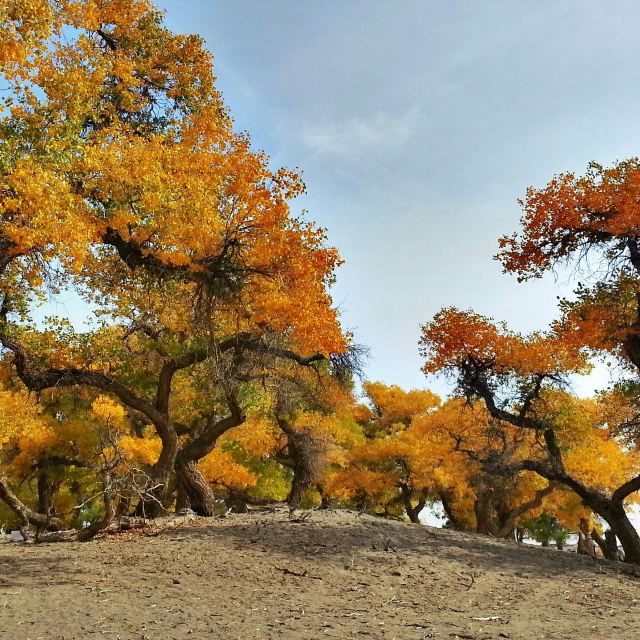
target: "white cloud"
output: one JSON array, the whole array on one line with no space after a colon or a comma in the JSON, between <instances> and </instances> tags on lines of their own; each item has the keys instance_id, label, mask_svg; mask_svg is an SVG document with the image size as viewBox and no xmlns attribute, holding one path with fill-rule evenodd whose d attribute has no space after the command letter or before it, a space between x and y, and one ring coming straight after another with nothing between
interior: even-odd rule
<instances>
[{"instance_id":1,"label":"white cloud","mask_svg":"<svg viewBox=\"0 0 640 640\"><path fill-rule=\"evenodd\" d=\"M419 122L419 108L413 108L400 115L392 115L381 111L369 118L351 119L341 122L308 125L303 129L301 137L303 145L317 155L349 156L358 155L379 149L400 147L407 143L417 130Z\"/></svg>"}]
</instances>

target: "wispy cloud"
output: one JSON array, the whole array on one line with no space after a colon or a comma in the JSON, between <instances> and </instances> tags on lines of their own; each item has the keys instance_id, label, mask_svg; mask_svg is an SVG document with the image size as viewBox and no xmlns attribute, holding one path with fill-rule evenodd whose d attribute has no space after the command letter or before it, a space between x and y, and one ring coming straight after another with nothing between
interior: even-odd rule
<instances>
[{"instance_id":1,"label":"wispy cloud","mask_svg":"<svg viewBox=\"0 0 640 640\"><path fill-rule=\"evenodd\" d=\"M302 132L302 142L313 154L327 156L346 156L359 155L379 149L400 147L407 143L417 130L419 122L419 108L413 108L399 115L383 112L379 112L371 117L358 119L352 118L342 122L332 122L324 124L315 124L306 126Z\"/></svg>"}]
</instances>

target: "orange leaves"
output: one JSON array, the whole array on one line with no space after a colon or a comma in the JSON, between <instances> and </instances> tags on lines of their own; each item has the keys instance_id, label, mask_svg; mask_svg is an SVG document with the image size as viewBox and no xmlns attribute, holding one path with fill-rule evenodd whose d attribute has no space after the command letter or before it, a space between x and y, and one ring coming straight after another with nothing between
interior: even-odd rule
<instances>
[{"instance_id":1,"label":"orange leaves","mask_svg":"<svg viewBox=\"0 0 640 640\"><path fill-rule=\"evenodd\" d=\"M528 189L519 233L500 239L500 251L497 257L502 263L506 272L516 273L520 280L538 276L562 263L575 263L595 281L591 289L578 285L576 302L563 302L564 319L555 326L565 344L607 353L637 367L639 362L633 342L637 341L640 256L640 159L632 158L607 168L593 162L585 175L563 174L556 177L543 189Z\"/></svg>"},{"instance_id":2,"label":"orange leaves","mask_svg":"<svg viewBox=\"0 0 640 640\"><path fill-rule=\"evenodd\" d=\"M562 335L536 333L526 336L509 332L506 327L494 324L490 319L471 312L463 312L453 308L447 308L439 312L430 323L423 325L419 352L428 359L422 369L425 373L456 372L468 362L490 369L497 373L511 373L515 375L541 374L548 375L558 375L571 372L586 372L589 367L586 357L580 350L580 346L564 340Z\"/></svg>"},{"instance_id":3,"label":"orange leaves","mask_svg":"<svg viewBox=\"0 0 640 640\"><path fill-rule=\"evenodd\" d=\"M637 339L638 331L637 319L638 315L638 300L637 295L640 283L636 277L622 273L614 282L599 283L591 288L578 287L575 300L561 302L562 318L554 324L554 330L566 342L600 355L612 356L627 365L636 364L631 345Z\"/></svg>"},{"instance_id":4,"label":"orange leaves","mask_svg":"<svg viewBox=\"0 0 640 640\"><path fill-rule=\"evenodd\" d=\"M230 453L217 448L200 461L198 467L206 479L215 486L233 490L244 490L256 484L257 480L257 476L250 470L244 466L236 462Z\"/></svg>"},{"instance_id":5,"label":"orange leaves","mask_svg":"<svg viewBox=\"0 0 640 640\"><path fill-rule=\"evenodd\" d=\"M478 314L460 311L454 308L445 308L438 312L431 322L422 326L422 337L420 341L420 354L429 358L423 369L426 373L431 373L457 366L471 355L475 360L483 362L495 360L500 350L504 347L505 339L500 330L488 319Z\"/></svg>"}]
</instances>

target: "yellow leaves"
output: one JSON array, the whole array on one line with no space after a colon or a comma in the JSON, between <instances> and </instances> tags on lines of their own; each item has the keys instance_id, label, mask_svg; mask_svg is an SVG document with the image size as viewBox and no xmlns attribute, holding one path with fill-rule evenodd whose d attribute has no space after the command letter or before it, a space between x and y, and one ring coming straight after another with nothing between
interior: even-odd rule
<instances>
[{"instance_id":1,"label":"yellow leaves","mask_svg":"<svg viewBox=\"0 0 640 640\"><path fill-rule=\"evenodd\" d=\"M55 430L47 424L47 420L42 414L42 409L31 394L24 391L0 390L0 453L5 453L9 457L11 472L20 475L31 470L32 464L53 447L57 438Z\"/></svg>"},{"instance_id":2,"label":"yellow leaves","mask_svg":"<svg viewBox=\"0 0 640 640\"><path fill-rule=\"evenodd\" d=\"M326 482L326 489L329 494L340 500L348 500L358 498L364 496L370 496L379 497L395 488L395 479L385 473L357 467L353 467L344 471L338 471L329 475Z\"/></svg>"},{"instance_id":3,"label":"yellow leaves","mask_svg":"<svg viewBox=\"0 0 640 640\"><path fill-rule=\"evenodd\" d=\"M10 77L22 67L28 66L30 62L29 58L34 48L50 34L53 27L53 13L50 3L46 0L4 0L0 8L0 72L8 73Z\"/></svg>"},{"instance_id":4,"label":"yellow leaves","mask_svg":"<svg viewBox=\"0 0 640 640\"><path fill-rule=\"evenodd\" d=\"M305 411L297 413L294 417L293 422L294 428L298 430L307 430L313 433L318 439L333 442L337 444L343 444L351 440L352 434L338 415L332 414L327 414L317 411Z\"/></svg>"},{"instance_id":5,"label":"yellow leaves","mask_svg":"<svg viewBox=\"0 0 640 640\"><path fill-rule=\"evenodd\" d=\"M92 402L92 410L93 414L106 424L115 427L119 426L124 422L126 415L125 411L121 404L107 396L100 396Z\"/></svg>"},{"instance_id":6,"label":"yellow leaves","mask_svg":"<svg viewBox=\"0 0 640 640\"><path fill-rule=\"evenodd\" d=\"M351 412L354 420L359 423L363 424L368 422L374 418L374 414L370 408L364 404L361 403L354 406Z\"/></svg>"},{"instance_id":7,"label":"yellow leaves","mask_svg":"<svg viewBox=\"0 0 640 640\"><path fill-rule=\"evenodd\" d=\"M41 415L41 409L36 402L33 396L23 391L0 390L0 450L16 437L35 428L42 428L43 422Z\"/></svg>"},{"instance_id":8,"label":"yellow leaves","mask_svg":"<svg viewBox=\"0 0 640 640\"><path fill-rule=\"evenodd\" d=\"M82 199L72 192L70 185L62 179L60 175L31 158L24 158L17 161L11 171L0 179L0 231L12 244L12 253L19 255L27 255L37 252L47 259L56 253L66 266L77 272L82 266L88 245L95 237L95 230L86 219L86 206ZM58 253L62 247L64 252Z\"/></svg>"},{"instance_id":9,"label":"yellow leaves","mask_svg":"<svg viewBox=\"0 0 640 640\"><path fill-rule=\"evenodd\" d=\"M146 0L62 0L60 3L61 11L66 17L70 24L77 28L83 28L94 31L103 25L116 24L133 24L144 16L152 7L151 3Z\"/></svg>"},{"instance_id":10,"label":"yellow leaves","mask_svg":"<svg viewBox=\"0 0 640 640\"><path fill-rule=\"evenodd\" d=\"M34 423L27 429L23 429L15 439L15 443L18 453L11 462L11 468L14 473L21 475L32 470L32 465L51 450L53 446L57 443L57 435L54 429L43 423Z\"/></svg>"},{"instance_id":11,"label":"yellow leaves","mask_svg":"<svg viewBox=\"0 0 640 640\"><path fill-rule=\"evenodd\" d=\"M581 442L575 442L565 455L566 466L572 474L585 484L606 493L610 493L640 471L640 467L637 460L624 451L620 445L610 438L606 432L594 430Z\"/></svg>"},{"instance_id":12,"label":"yellow leaves","mask_svg":"<svg viewBox=\"0 0 640 640\"><path fill-rule=\"evenodd\" d=\"M640 460L635 449L629 449L616 436L616 418L625 419L624 402L621 398L605 394L596 400L575 398L565 393L546 393L538 409L539 415L546 419L552 419L557 426L557 435L564 454L564 461L571 474L585 484L605 493L610 493L640 471ZM618 403L617 408L611 405Z\"/></svg>"},{"instance_id":13,"label":"yellow leaves","mask_svg":"<svg viewBox=\"0 0 640 640\"><path fill-rule=\"evenodd\" d=\"M405 391L396 385L386 385L380 382L368 382L363 385L363 390L374 408L375 422L371 425L371 429L389 428L395 423L406 426L414 417L437 407L440 403L440 397L428 390L415 390Z\"/></svg>"},{"instance_id":14,"label":"yellow leaves","mask_svg":"<svg viewBox=\"0 0 640 640\"><path fill-rule=\"evenodd\" d=\"M232 441L238 443L249 454L255 456L267 456L271 455L281 446L283 438L274 420L270 417L261 412L250 412L243 424L224 435L221 439L222 442L228 442Z\"/></svg>"},{"instance_id":15,"label":"yellow leaves","mask_svg":"<svg viewBox=\"0 0 640 640\"><path fill-rule=\"evenodd\" d=\"M118 446L124 453L127 460L131 463L137 464L152 465L156 462L160 454L162 448L162 444L159 438L150 434L142 438L130 436L125 436L119 439Z\"/></svg>"}]
</instances>

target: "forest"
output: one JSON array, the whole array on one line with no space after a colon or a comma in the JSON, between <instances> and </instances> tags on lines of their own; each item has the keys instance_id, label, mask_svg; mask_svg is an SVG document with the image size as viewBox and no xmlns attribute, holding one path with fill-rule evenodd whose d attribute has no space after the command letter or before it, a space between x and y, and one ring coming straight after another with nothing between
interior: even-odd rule
<instances>
[{"instance_id":1,"label":"forest","mask_svg":"<svg viewBox=\"0 0 640 640\"><path fill-rule=\"evenodd\" d=\"M640 160L632 158L607 167L593 162L580 174L564 173L528 190L520 203L522 216L496 243L496 259L514 284L568 268L580 275L573 296L559 300L556 321L527 336L469 309L445 308L423 323L418 348L427 382L436 374L450 382L450 396L364 379L368 348L343 326L330 290L342 261L323 229L290 203L306 189L298 171L273 168L267 154L255 150L247 133L238 132L218 90L211 56L198 36L176 35L165 26L162 13L146 0L5 0L0 3L0 493L0 524L34 543L89 541L97 536L188 518L247 512L285 502L292 517L307 510L344 509L419 524L426 509L442 509L446 528L523 542L527 538L560 548L576 534L580 553L640 565L640 536L632 516L640 489ZM34 309L59 292L74 292L92 313L80 329L70 318L36 319ZM571 391L575 376L588 376L595 362L607 362L612 384L587 399Z\"/></svg>"}]
</instances>

